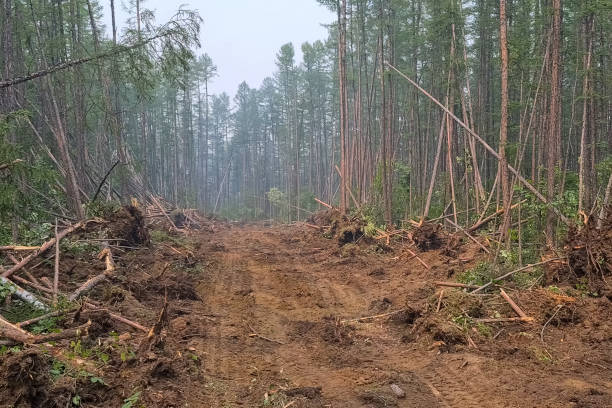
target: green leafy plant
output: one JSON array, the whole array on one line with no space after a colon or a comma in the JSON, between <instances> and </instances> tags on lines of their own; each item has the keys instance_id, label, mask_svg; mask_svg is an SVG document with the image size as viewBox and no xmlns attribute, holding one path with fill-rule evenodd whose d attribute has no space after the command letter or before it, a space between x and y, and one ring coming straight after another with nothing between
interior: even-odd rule
<instances>
[{"instance_id":1,"label":"green leafy plant","mask_svg":"<svg viewBox=\"0 0 612 408\"><path fill-rule=\"evenodd\" d=\"M135 404L137 404L139 400L141 395L140 391L134 393L129 397L124 400L124 404L120 407L123 408L131 408L135 407Z\"/></svg>"},{"instance_id":2,"label":"green leafy plant","mask_svg":"<svg viewBox=\"0 0 612 408\"><path fill-rule=\"evenodd\" d=\"M458 275L457 279L459 282L467 284L482 285L492 280L494 276L493 273L493 266L488 262L481 262L473 268L465 270L465 271Z\"/></svg>"}]
</instances>

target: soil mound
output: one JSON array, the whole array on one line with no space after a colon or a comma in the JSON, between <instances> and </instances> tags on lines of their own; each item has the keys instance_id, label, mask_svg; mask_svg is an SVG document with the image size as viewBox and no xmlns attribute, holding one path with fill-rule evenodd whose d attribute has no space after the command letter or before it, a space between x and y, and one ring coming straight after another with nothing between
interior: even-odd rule
<instances>
[{"instance_id":1,"label":"soil mound","mask_svg":"<svg viewBox=\"0 0 612 408\"><path fill-rule=\"evenodd\" d=\"M36 351L32 350L30 351L13 354L3 358L0 371L4 374L0 378L0 395L4 396L0 398L0 402L9 404L6 406L21 406L42 407L47 406L49 396L47 391L51 383L49 375L51 367L51 358Z\"/></svg>"},{"instance_id":2,"label":"soil mound","mask_svg":"<svg viewBox=\"0 0 612 408\"><path fill-rule=\"evenodd\" d=\"M414 230L412 234L412 238L418 248L422 251L428 251L438 249L443 246L444 240L441 234L441 225L432 223L424 223L422 226L418 227Z\"/></svg>"},{"instance_id":3,"label":"soil mound","mask_svg":"<svg viewBox=\"0 0 612 408\"><path fill-rule=\"evenodd\" d=\"M337 209L327 209L314 214L306 221L317 226L325 231L324 236L331 239L336 239L340 246L360 241L365 236L364 232L364 228L366 224L363 220L358 217L349 218L343 215Z\"/></svg>"}]
</instances>

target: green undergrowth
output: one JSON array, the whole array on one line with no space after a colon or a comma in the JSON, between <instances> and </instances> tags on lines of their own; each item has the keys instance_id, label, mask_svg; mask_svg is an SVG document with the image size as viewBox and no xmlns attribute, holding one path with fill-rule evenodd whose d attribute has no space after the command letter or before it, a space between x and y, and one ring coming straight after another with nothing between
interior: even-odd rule
<instances>
[{"instance_id":1,"label":"green undergrowth","mask_svg":"<svg viewBox=\"0 0 612 408\"><path fill-rule=\"evenodd\" d=\"M191 250L193 250L193 244L187 239L183 237L179 236L174 236L163 230L155 229L150 232L152 242L155 244L168 244L173 246L180 247Z\"/></svg>"},{"instance_id":2,"label":"green undergrowth","mask_svg":"<svg viewBox=\"0 0 612 408\"><path fill-rule=\"evenodd\" d=\"M494 264L488 261L482 261L472 268L467 269L457 276L457 281L461 283L473 285L483 285L492 281L496 283L502 284L511 282L519 288L524 289L533 287L542 282L543 272L541 268L536 267L527 269L516 273L504 281L498 281L496 278L516 269L520 269L518 265L510 264Z\"/></svg>"}]
</instances>

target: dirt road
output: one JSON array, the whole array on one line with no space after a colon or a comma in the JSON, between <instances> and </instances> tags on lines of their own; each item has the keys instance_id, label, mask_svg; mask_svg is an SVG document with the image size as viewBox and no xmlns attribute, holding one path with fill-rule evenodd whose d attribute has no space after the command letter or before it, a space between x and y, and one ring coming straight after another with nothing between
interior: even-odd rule
<instances>
[{"instance_id":1,"label":"dirt road","mask_svg":"<svg viewBox=\"0 0 612 408\"><path fill-rule=\"evenodd\" d=\"M414 326L419 312L413 310L414 305L424 306L437 292L431 281L449 276L474 258L476 249L469 249L456 258L445 257L437 251L419 254L432 270L400 253L378 253L375 248L344 247L303 226L244 225L228 227L214 233L203 233L198 237L204 270L198 279L197 291L204 305L198 316L182 316L170 322L174 334L201 358L203 380L181 391L188 407L422 407L603 407L612 405L609 326L600 327L601 341L583 345L583 327L561 328L549 327L545 344L535 335L542 327L494 327L496 338L484 341L473 332L474 345L454 343L450 339L421 336ZM351 322L345 320L400 311L410 306L407 311L384 317Z\"/></svg>"}]
</instances>

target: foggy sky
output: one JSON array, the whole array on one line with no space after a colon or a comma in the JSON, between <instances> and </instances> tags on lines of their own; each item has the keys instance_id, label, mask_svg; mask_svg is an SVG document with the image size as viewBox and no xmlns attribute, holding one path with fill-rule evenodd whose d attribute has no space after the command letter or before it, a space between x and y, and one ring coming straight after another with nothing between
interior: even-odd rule
<instances>
[{"instance_id":1,"label":"foggy sky","mask_svg":"<svg viewBox=\"0 0 612 408\"><path fill-rule=\"evenodd\" d=\"M276 69L275 63L276 55L282 45L288 42L293 42L296 52L296 63L301 61L301 44L306 41L324 40L327 36L327 29L321 25L331 23L335 18L334 14L315 0L150 0L141 2L141 7L155 10L157 24L168 20L181 5L193 9L197 9L204 20L201 31L202 48L196 54L208 53L218 68L218 74L209 87L211 93L227 92L232 100L240 82L245 81L252 87L258 87L264 78L271 75ZM126 0L115 0L119 32L128 15L125 8ZM110 9L110 0L101 0L104 10L104 19L109 37L111 24Z\"/></svg>"}]
</instances>

